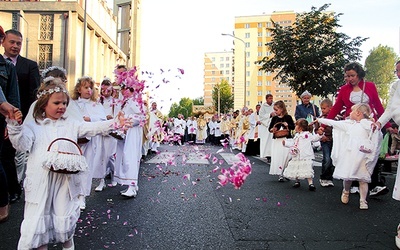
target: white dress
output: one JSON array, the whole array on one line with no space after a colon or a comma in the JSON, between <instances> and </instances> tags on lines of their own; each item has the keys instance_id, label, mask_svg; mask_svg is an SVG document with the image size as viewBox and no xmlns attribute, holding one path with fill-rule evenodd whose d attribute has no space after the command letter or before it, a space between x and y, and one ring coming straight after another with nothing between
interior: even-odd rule
<instances>
[{"instance_id":1,"label":"white dress","mask_svg":"<svg viewBox=\"0 0 400 250\"><path fill-rule=\"evenodd\" d=\"M117 143L116 159L115 166L115 173L114 178L119 184L124 185L132 185L138 187L138 179L141 156L142 156L141 149L142 151L143 130L140 124L146 118L143 114L140 109L139 104L131 99L129 99L121 110L122 110L126 117L132 117L133 127L128 129L124 140L119 140Z\"/></svg>"},{"instance_id":2,"label":"white dress","mask_svg":"<svg viewBox=\"0 0 400 250\"><path fill-rule=\"evenodd\" d=\"M80 174L64 174L52 172L42 166L48 147L53 140L61 137L70 139L76 142L78 137L91 136L108 133L111 129L112 121L99 122L89 123L76 121L67 117L66 119L52 120L46 118L38 124L33 120L26 122L21 126L8 124L8 129L11 142L16 149L22 151L29 151L29 155L27 163L26 177L24 181L25 200L24 217L21 226L21 236L18 245L18 249L32 249L53 242L64 242L71 238L75 233L76 223L80 215L80 212L78 196L82 190ZM68 146L76 149L72 143L55 145L51 148L63 150Z\"/></svg>"},{"instance_id":3,"label":"white dress","mask_svg":"<svg viewBox=\"0 0 400 250\"><path fill-rule=\"evenodd\" d=\"M85 196L89 196L91 192L92 182L92 178L105 178L106 174L106 169L109 157L109 155L106 156L105 152L104 137L103 135L98 135L91 138L89 142L81 145L82 150L84 155L87 160L89 167L89 171L86 171L83 175L84 188L83 193ZM89 99L84 99L79 97L78 100L71 100L70 103L77 106L82 117L85 116L90 117L91 121L90 122L102 121L106 121L106 114L104 108L100 103L92 101Z\"/></svg>"},{"instance_id":4,"label":"white dress","mask_svg":"<svg viewBox=\"0 0 400 250\"><path fill-rule=\"evenodd\" d=\"M271 120L270 114L273 112L273 104L269 105L265 102L261 107L259 112L259 116L261 124L260 124L258 129L260 141L260 157L263 158L267 157L271 157L271 151L273 138L273 134L269 132L269 127Z\"/></svg>"},{"instance_id":5,"label":"white dress","mask_svg":"<svg viewBox=\"0 0 400 250\"><path fill-rule=\"evenodd\" d=\"M337 121L323 118L318 118L318 122L333 127L333 145L331 157L335 169L333 175L334 178L350 181L356 181L371 182L371 175L379 156L380 148L380 142L382 139L382 135L380 131L375 131L372 135L372 142L376 146L371 153L364 153L359 150L361 146L365 144L368 139L370 134L372 121L365 119L363 119L359 122L352 120Z\"/></svg>"},{"instance_id":6,"label":"white dress","mask_svg":"<svg viewBox=\"0 0 400 250\"><path fill-rule=\"evenodd\" d=\"M388 104L383 114L382 115L378 120L382 125L384 125L392 118L395 122L395 123L399 125L400 123L400 79L393 83L390 91ZM397 200L400 200L400 172L398 171L397 171L395 184L393 189L393 193L392 197ZM400 159L399 157L398 166L400 165Z\"/></svg>"},{"instance_id":7,"label":"white dress","mask_svg":"<svg viewBox=\"0 0 400 250\"><path fill-rule=\"evenodd\" d=\"M293 139L287 139L285 142L285 147L289 148L291 152L292 157L284 171L283 176L290 179L294 180L299 179L314 178L313 162L314 156L314 151L312 147L312 142L319 141L321 137L313 134L307 131L302 132L296 134ZM292 154L293 150L297 150L297 154Z\"/></svg>"},{"instance_id":8,"label":"white dress","mask_svg":"<svg viewBox=\"0 0 400 250\"><path fill-rule=\"evenodd\" d=\"M106 175L110 172L114 172L115 168L115 158L117 143L117 139L111 136L107 135L105 135L104 137L103 135L104 144L103 142L104 148L104 156L106 160ZM106 115L111 115L112 117L116 117L115 111L114 113L115 100L112 96L103 99L103 105ZM102 176L102 172L99 176L95 173L94 172L93 178L105 178L103 177Z\"/></svg>"}]
</instances>

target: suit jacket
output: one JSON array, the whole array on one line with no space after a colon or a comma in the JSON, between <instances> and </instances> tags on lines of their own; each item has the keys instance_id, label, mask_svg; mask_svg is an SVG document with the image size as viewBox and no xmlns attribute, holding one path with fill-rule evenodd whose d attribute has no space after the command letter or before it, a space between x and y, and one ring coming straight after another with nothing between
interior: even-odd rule
<instances>
[{"instance_id":1,"label":"suit jacket","mask_svg":"<svg viewBox=\"0 0 400 250\"><path fill-rule=\"evenodd\" d=\"M20 98L21 106L21 110L23 114L24 119L28 113L30 105L36 100L36 93L38 88L40 84L40 76L38 66L36 62L18 55L17 59L16 68L18 81Z\"/></svg>"}]
</instances>

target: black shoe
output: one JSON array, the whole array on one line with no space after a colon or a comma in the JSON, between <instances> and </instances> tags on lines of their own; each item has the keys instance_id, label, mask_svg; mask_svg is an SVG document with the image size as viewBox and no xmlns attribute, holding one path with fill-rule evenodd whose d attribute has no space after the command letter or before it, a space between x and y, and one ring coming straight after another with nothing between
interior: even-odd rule
<instances>
[{"instance_id":1,"label":"black shoe","mask_svg":"<svg viewBox=\"0 0 400 250\"><path fill-rule=\"evenodd\" d=\"M16 202L16 201L20 199L20 195L16 194L10 194L9 199L9 203L11 203L11 204Z\"/></svg>"},{"instance_id":2,"label":"black shoe","mask_svg":"<svg viewBox=\"0 0 400 250\"><path fill-rule=\"evenodd\" d=\"M389 193L389 189L385 186L377 186L371 190L370 191L369 195L372 196L377 196L384 195L388 193Z\"/></svg>"},{"instance_id":3,"label":"black shoe","mask_svg":"<svg viewBox=\"0 0 400 250\"><path fill-rule=\"evenodd\" d=\"M316 186L315 188L314 184L310 184L309 187L309 191L316 191Z\"/></svg>"},{"instance_id":4,"label":"black shoe","mask_svg":"<svg viewBox=\"0 0 400 250\"><path fill-rule=\"evenodd\" d=\"M280 182L284 182L284 179L281 175L278 180Z\"/></svg>"},{"instance_id":5,"label":"black shoe","mask_svg":"<svg viewBox=\"0 0 400 250\"><path fill-rule=\"evenodd\" d=\"M295 182L293 186L295 188L299 188L300 186L300 182Z\"/></svg>"}]
</instances>

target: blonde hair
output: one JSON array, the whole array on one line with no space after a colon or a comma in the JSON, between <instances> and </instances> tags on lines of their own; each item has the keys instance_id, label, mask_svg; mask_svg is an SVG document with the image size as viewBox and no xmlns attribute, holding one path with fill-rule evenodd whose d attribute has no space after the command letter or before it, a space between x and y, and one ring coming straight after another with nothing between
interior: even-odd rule
<instances>
[{"instance_id":1,"label":"blonde hair","mask_svg":"<svg viewBox=\"0 0 400 250\"><path fill-rule=\"evenodd\" d=\"M357 111L362 113L364 118L367 119L374 119L371 116L371 109L369 105L364 103L359 103L354 105L353 105L351 109L353 111Z\"/></svg>"},{"instance_id":2,"label":"blonde hair","mask_svg":"<svg viewBox=\"0 0 400 250\"><path fill-rule=\"evenodd\" d=\"M77 80L77 82L74 88L72 94L71 92L71 97L73 100L77 100L80 96L79 89L80 91L81 87L88 83L92 90L92 94L90 98L91 101L97 101L97 97L95 89L95 83L93 79L91 77L87 76L83 76Z\"/></svg>"},{"instance_id":3,"label":"blonde hair","mask_svg":"<svg viewBox=\"0 0 400 250\"><path fill-rule=\"evenodd\" d=\"M286 115L288 114L285 103L284 102L280 100L281 101L278 101L274 103L274 107L276 107L282 110L282 115Z\"/></svg>"}]
</instances>

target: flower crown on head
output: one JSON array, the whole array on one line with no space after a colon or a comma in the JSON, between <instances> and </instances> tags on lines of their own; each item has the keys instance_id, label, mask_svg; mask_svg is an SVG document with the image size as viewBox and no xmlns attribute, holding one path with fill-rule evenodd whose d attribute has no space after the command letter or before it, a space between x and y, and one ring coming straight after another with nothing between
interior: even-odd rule
<instances>
[{"instance_id":1,"label":"flower crown on head","mask_svg":"<svg viewBox=\"0 0 400 250\"><path fill-rule=\"evenodd\" d=\"M48 94L50 95L54 93L57 93L62 92L67 94L67 91L64 89L57 86L56 87L45 90L43 90L37 93L37 98L39 99L44 96ZM54 80L54 77L48 77L44 79L44 83L45 83L51 80ZM50 78L52 79L49 79Z\"/></svg>"},{"instance_id":2,"label":"flower crown on head","mask_svg":"<svg viewBox=\"0 0 400 250\"><path fill-rule=\"evenodd\" d=\"M46 78L46 75L50 72L55 70L59 70L61 71L66 75L67 73L65 69L61 67L57 66L52 66L42 71L42 78Z\"/></svg>"}]
</instances>

